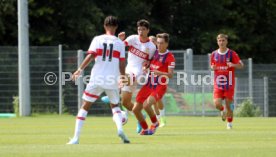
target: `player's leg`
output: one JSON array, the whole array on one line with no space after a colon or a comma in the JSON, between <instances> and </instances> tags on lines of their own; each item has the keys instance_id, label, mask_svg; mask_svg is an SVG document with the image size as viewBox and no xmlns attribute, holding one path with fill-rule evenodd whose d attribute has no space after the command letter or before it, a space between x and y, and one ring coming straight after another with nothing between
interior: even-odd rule
<instances>
[{"instance_id":1,"label":"player's leg","mask_svg":"<svg viewBox=\"0 0 276 157\"><path fill-rule=\"evenodd\" d=\"M120 96L119 95L119 91L116 89L112 90L105 90L106 94L109 98L110 102L110 106L112 110L113 115L113 119L116 125L117 129L118 136L122 139L123 143L130 143L130 142L125 134L123 130L122 116L122 112L119 105Z\"/></svg>"},{"instance_id":2,"label":"player's leg","mask_svg":"<svg viewBox=\"0 0 276 157\"><path fill-rule=\"evenodd\" d=\"M227 129L232 129L233 124L232 126L233 116L234 106L233 101L234 91L227 91L226 94L226 106L227 114L226 112L227 122Z\"/></svg>"},{"instance_id":3,"label":"player's leg","mask_svg":"<svg viewBox=\"0 0 276 157\"><path fill-rule=\"evenodd\" d=\"M159 125L159 123L157 119L157 117L152 108L152 105L155 104L156 104L156 98L154 96L150 95L145 102L144 101L143 107L149 116L152 123L150 130L154 133Z\"/></svg>"},{"instance_id":4,"label":"player's leg","mask_svg":"<svg viewBox=\"0 0 276 157\"><path fill-rule=\"evenodd\" d=\"M88 84L86 88L82 98L83 98L83 102L82 106L78 112L76 119L75 127L74 136L67 144L78 144L79 142L79 138L81 131L82 128L85 120L87 116L89 110L93 102L95 102L99 97L99 96L103 91L102 89L96 88L96 87L89 84Z\"/></svg>"},{"instance_id":5,"label":"player's leg","mask_svg":"<svg viewBox=\"0 0 276 157\"><path fill-rule=\"evenodd\" d=\"M128 111L132 111L132 109L134 105L131 101L132 99L132 92L128 91L123 91L122 89L121 96L121 100L122 104Z\"/></svg>"},{"instance_id":6,"label":"player's leg","mask_svg":"<svg viewBox=\"0 0 276 157\"><path fill-rule=\"evenodd\" d=\"M158 120L160 120L160 113L158 105L158 102L153 104L153 108Z\"/></svg>"},{"instance_id":7,"label":"player's leg","mask_svg":"<svg viewBox=\"0 0 276 157\"><path fill-rule=\"evenodd\" d=\"M223 95L223 91L221 90L216 90L215 88L213 95L214 98L213 99L216 109L220 111L221 117L224 122L226 118L226 115L224 111L224 106L222 105Z\"/></svg>"},{"instance_id":8,"label":"player's leg","mask_svg":"<svg viewBox=\"0 0 276 157\"><path fill-rule=\"evenodd\" d=\"M140 90L138 94L137 93L136 101L135 106L134 104L133 110L132 110L138 121L138 122L143 130L141 130L140 135L151 135L152 133L148 127L148 125L142 113L143 106L143 102L146 100L150 93L148 89L147 90L145 86L143 86Z\"/></svg>"},{"instance_id":9,"label":"player's leg","mask_svg":"<svg viewBox=\"0 0 276 157\"><path fill-rule=\"evenodd\" d=\"M164 127L166 124L165 114L165 110L164 105L162 100L161 98L158 102L157 100L157 104L159 109L160 115L160 120L159 118L160 123L160 127Z\"/></svg>"}]
</instances>

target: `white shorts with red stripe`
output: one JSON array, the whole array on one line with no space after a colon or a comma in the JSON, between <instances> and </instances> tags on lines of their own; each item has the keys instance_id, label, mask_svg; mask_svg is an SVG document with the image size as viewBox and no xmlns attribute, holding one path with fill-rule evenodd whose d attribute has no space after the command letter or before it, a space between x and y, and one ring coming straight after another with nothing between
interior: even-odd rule
<instances>
[{"instance_id":1,"label":"white shorts with red stripe","mask_svg":"<svg viewBox=\"0 0 276 157\"><path fill-rule=\"evenodd\" d=\"M119 89L105 89L100 86L96 85L88 84L84 92L82 97L83 99L83 100L91 102L95 102L100 96L104 91L108 97L110 101L110 103L114 104L118 104L120 100Z\"/></svg>"}]
</instances>

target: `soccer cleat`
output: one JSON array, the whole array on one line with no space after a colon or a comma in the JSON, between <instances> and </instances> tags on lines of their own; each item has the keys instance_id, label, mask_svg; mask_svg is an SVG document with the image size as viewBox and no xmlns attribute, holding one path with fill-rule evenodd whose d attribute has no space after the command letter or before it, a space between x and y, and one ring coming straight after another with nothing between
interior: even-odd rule
<instances>
[{"instance_id":1,"label":"soccer cleat","mask_svg":"<svg viewBox=\"0 0 276 157\"><path fill-rule=\"evenodd\" d=\"M118 133L118 135L121 139L123 143L127 144L130 143L129 139L127 137L124 133L124 131L123 133L122 131Z\"/></svg>"},{"instance_id":2,"label":"soccer cleat","mask_svg":"<svg viewBox=\"0 0 276 157\"><path fill-rule=\"evenodd\" d=\"M220 111L221 117L223 122L224 121L226 120L226 112L224 111Z\"/></svg>"},{"instance_id":3,"label":"soccer cleat","mask_svg":"<svg viewBox=\"0 0 276 157\"><path fill-rule=\"evenodd\" d=\"M227 129L230 130L231 130L233 126L231 122L227 122Z\"/></svg>"},{"instance_id":4,"label":"soccer cleat","mask_svg":"<svg viewBox=\"0 0 276 157\"><path fill-rule=\"evenodd\" d=\"M159 126L159 122L155 123L157 124L152 124L150 128L151 132L154 134Z\"/></svg>"},{"instance_id":5,"label":"soccer cleat","mask_svg":"<svg viewBox=\"0 0 276 157\"><path fill-rule=\"evenodd\" d=\"M153 135L155 133L151 131L153 130L148 129L146 130L142 130L140 133L140 135Z\"/></svg>"},{"instance_id":6,"label":"soccer cleat","mask_svg":"<svg viewBox=\"0 0 276 157\"><path fill-rule=\"evenodd\" d=\"M163 127L167 124L166 123L165 117L161 117L160 120L160 126L158 127Z\"/></svg>"},{"instance_id":7,"label":"soccer cleat","mask_svg":"<svg viewBox=\"0 0 276 157\"><path fill-rule=\"evenodd\" d=\"M76 138L71 138L73 139L69 139L71 140L67 143L68 145L79 144L79 140Z\"/></svg>"}]
</instances>

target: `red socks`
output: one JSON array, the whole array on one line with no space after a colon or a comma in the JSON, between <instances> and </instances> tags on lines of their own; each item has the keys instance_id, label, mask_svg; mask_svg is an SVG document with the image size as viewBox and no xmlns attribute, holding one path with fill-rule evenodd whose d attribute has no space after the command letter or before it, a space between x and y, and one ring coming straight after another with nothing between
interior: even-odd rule
<instances>
[{"instance_id":1,"label":"red socks","mask_svg":"<svg viewBox=\"0 0 276 157\"><path fill-rule=\"evenodd\" d=\"M157 118L155 114L153 117L150 117L152 123L155 124L157 122Z\"/></svg>"},{"instance_id":2,"label":"red socks","mask_svg":"<svg viewBox=\"0 0 276 157\"><path fill-rule=\"evenodd\" d=\"M233 121L233 117L227 117L227 122L229 122L229 123Z\"/></svg>"},{"instance_id":3,"label":"red socks","mask_svg":"<svg viewBox=\"0 0 276 157\"><path fill-rule=\"evenodd\" d=\"M141 126L144 130L148 129L148 126L145 120L140 122L139 122Z\"/></svg>"}]
</instances>

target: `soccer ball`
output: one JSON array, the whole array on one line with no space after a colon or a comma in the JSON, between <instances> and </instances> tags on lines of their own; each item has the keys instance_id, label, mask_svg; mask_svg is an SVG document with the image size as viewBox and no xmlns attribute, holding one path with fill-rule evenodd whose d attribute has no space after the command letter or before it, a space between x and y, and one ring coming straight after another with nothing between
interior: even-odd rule
<instances>
[{"instance_id":1,"label":"soccer ball","mask_svg":"<svg viewBox=\"0 0 276 157\"><path fill-rule=\"evenodd\" d=\"M102 102L106 103L110 103L110 101L108 97L109 96L103 96L101 99Z\"/></svg>"},{"instance_id":2,"label":"soccer ball","mask_svg":"<svg viewBox=\"0 0 276 157\"><path fill-rule=\"evenodd\" d=\"M128 116L126 112L125 111L121 111L122 119L122 124L125 125L126 124L128 120Z\"/></svg>"}]
</instances>

